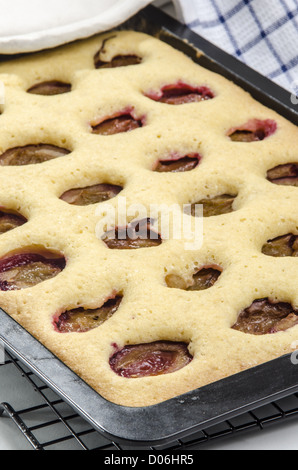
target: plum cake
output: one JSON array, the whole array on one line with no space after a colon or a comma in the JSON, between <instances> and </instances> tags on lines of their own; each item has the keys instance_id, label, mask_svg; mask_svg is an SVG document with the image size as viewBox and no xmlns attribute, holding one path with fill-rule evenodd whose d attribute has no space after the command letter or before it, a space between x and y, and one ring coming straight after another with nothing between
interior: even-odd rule
<instances>
[{"instance_id":1,"label":"plum cake","mask_svg":"<svg viewBox=\"0 0 298 470\"><path fill-rule=\"evenodd\" d=\"M115 31L58 48L0 62L0 80L5 84L5 102L0 108L0 306L107 400L128 407L151 406L278 357L295 349L298 338L298 162L297 127L283 117L261 104L231 81L208 70L157 38L133 31ZM159 225L161 213L156 220L150 213L151 205L176 206L183 219L194 223L198 221L197 204L202 207L203 244L186 249L186 235L165 237ZM100 236L97 227L105 219L107 206L118 216L123 200L130 209L141 204L147 214L127 212L125 219L113 224L106 222Z\"/></svg>"}]
</instances>

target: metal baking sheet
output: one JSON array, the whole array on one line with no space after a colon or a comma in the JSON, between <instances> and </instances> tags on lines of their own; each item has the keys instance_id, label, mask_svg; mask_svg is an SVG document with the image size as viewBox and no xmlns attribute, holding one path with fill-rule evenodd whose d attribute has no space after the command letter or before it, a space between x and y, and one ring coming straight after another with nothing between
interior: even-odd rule
<instances>
[{"instance_id":1,"label":"metal baking sheet","mask_svg":"<svg viewBox=\"0 0 298 470\"><path fill-rule=\"evenodd\" d=\"M175 398L153 406L137 408L119 406L104 399L4 312L0 309L0 337L6 349L12 353L81 415L98 431L110 440L143 448L171 446L176 440L191 436L202 430L273 401L298 392L298 366L291 361L291 355L287 355ZM294 123L298 125L298 114L288 92L206 41L178 22L154 7L149 6L122 27L131 28L155 35L192 57L195 61L233 81L252 94L256 99L279 113ZM202 51L203 55L198 54L198 49Z\"/></svg>"}]
</instances>

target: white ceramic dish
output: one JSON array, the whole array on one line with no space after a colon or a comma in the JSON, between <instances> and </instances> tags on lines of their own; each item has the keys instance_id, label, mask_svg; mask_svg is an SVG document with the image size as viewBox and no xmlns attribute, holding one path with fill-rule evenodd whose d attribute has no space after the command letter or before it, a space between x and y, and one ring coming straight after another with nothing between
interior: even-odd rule
<instances>
[{"instance_id":1,"label":"white ceramic dish","mask_svg":"<svg viewBox=\"0 0 298 470\"><path fill-rule=\"evenodd\" d=\"M152 0L25 0L0 0L0 54L11 54L36 51L54 47L78 39L84 38L110 29L120 24L144 7L152 2Z\"/></svg>"}]
</instances>

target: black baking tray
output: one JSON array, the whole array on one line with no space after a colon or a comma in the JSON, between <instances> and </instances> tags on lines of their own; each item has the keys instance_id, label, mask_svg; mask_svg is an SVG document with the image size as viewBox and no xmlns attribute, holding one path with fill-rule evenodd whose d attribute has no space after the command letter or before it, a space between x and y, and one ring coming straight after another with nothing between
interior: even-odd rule
<instances>
[{"instance_id":1,"label":"black baking tray","mask_svg":"<svg viewBox=\"0 0 298 470\"><path fill-rule=\"evenodd\" d=\"M4 312L0 308L0 339L7 350L13 354L82 416L99 432L111 441L130 445L139 448L160 448L171 447L177 440L191 437L200 431L276 400L298 392L298 366L291 361L291 355L287 355L159 404L147 407L126 407L117 405L106 400L91 388L47 349ZM224 76L243 88L266 106L273 109L297 125L298 115L290 93L256 72L196 34L186 27L153 6L149 6L125 23L119 29L133 29L154 35L190 56L194 61L207 68Z\"/></svg>"}]
</instances>

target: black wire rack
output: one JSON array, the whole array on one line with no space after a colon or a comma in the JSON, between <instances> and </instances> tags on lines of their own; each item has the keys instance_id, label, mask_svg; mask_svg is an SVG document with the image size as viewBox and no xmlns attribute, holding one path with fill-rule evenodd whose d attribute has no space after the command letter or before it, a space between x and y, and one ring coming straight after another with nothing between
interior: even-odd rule
<instances>
[{"instance_id":1,"label":"black wire rack","mask_svg":"<svg viewBox=\"0 0 298 470\"><path fill-rule=\"evenodd\" d=\"M135 450L133 447L125 446L107 440L96 431L67 404L15 357L6 351L5 361L0 366L2 372L11 367L16 368L23 379L28 381L36 393L36 405L21 409L17 408L18 403L0 403L0 419L9 418L13 421L21 433L35 450L106 450L110 451ZM192 435L191 440L177 440L166 448L170 450L178 450L198 448L204 444L221 438L234 436L245 431L260 431L268 425L280 422L284 422L289 419L298 416L298 394L295 394L259 408L253 412L248 412L238 417L201 431L196 435ZM161 446L145 450L164 450Z\"/></svg>"}]
</instances>

